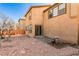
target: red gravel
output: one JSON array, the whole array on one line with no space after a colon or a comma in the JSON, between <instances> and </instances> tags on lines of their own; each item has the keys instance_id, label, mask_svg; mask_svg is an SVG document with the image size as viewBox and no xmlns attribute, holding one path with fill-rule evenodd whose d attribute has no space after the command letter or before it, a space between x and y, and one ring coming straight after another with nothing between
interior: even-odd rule
<instances>
[{"instance_id":1,"label":"red gravel","mask_svg":"<svg viewBox=\"0 0 79 59\"><path fill-rule=\"evenodd\" d=\"M56 55L60 56L67 55L77 54L78 53L78 49L76 48L75 48L68 46L60 49L54 48L56 47L50 46L50 45L43 42L34 38L22 37L16 37L14 38L15 37L11 38L12 41L11 42L5 41L7 42L3 42L1 43L0 54L2 56L28 56L26 55L31 56L49 56L47 55L51 56L55 56L53 55L58 56Z\"/></svg>"}]
</instances>

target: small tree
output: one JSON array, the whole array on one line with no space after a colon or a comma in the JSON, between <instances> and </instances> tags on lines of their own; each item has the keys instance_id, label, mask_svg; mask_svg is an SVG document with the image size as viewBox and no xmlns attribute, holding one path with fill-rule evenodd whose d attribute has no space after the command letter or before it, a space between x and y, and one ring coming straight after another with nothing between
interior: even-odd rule
<instances>
[{"instance_id":1,"label":"small tree","mask_svg":"<svg viewBox=\"0 0 79 59\"><path fill-rule=\"evenodd\" d=\"M14 22L11 18L4 15L5 14L0 14L0 21L1 19L0 26L1 31L0 29L1 33L1 39L5 38L2 36L6 36L3 34L5 30L9 33L8 36L8 37L7 41L11 35L10 34L10 32L13 28L14 30Z\"/></svg>"}]
</instances>

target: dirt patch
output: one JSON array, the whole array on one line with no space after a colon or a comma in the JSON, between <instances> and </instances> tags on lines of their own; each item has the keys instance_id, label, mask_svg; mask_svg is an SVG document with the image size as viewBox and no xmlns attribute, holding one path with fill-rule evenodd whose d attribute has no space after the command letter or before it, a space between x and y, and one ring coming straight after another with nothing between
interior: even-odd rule
<instances>
[{"instance_id":1,"label":"dirt patch","mask_svg":"<svg viewBox=\"0 0 79 59\"><path fill-rule=\"evenodd\" d=\"M76 48L74 48L68 45L62 44L53 45L51 46L50 44L46 43L43 41L41 40L44 38L40 38L42 39L40 40L36 38L30 38L26 36L19 36L21 37L17 36L19 37L13 37L9 38L13 41L9 42L7 42L7 41L2 43L2 48L0 48L0 55L5 56L28 56L26 55L31 56L67 56L75 54L78 54L78 49Z\"/></svg>"}]
</instances>

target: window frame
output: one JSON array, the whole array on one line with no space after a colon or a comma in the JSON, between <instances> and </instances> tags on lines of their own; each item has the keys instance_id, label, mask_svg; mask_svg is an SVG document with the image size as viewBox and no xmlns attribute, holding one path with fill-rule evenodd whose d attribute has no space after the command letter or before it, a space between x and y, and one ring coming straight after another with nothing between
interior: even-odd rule
<instances>
[{"instance_id":1,"label":"window frame","mask_svg":"<svg viewBox=\"0 0 79 59\"><path fill-rule=\"evenodd\" d=\"M50 15L50 10L52 9L48 10L48 19L52 18L53 11ZM50 16L51 14L51 18Z\"/></svg>"},{"instance_id":2,"label":"window frame","mask_svg":"<svg viewBox=\"0 0 79 59\"><path fill-rule=\"evenodd\" d=\"M60 16L61 15L66 14L67 9L67 5L68 4L64 3L65 5L65 9L64 7L65 11L63 14L58 14ZM59 13L59 7L62 3L63 4L62 2L60 5L59 3L58 9L58 13Z\"/></svg>"},{"instance_id":3,"label":"window frame","mask_svg":"<svg viewBox=\"0 0 79 59\"><path fill-rule=\"evenodd\" d=\"M52 11L53 14L52 17L55 17L59 15L60 14L54 15L54 9L57 8L58 9L57 12L58 14L59 8L58 6L57 6L53 8Z\"/></svg>"},{"instance_id":4,"label":"window frame","mask_svg":"<svg viewBox=\"0 0 79 59\"><path fill-rule=\"evenodd\" d=\"M32 32L32 24L28 25L28 30L31 34ZM31 29L30 30L30 28L31 28Z\"/></svg>"},{"instance_id":5,"label":"window frame","mask_svg":"<svg viewBox=\"0 0 79 59\"><path fill-rule=\"evenodd\" d=\"M49 9L48 12L48 19L50 19L49 16L49 10L52 10L52 17L50 18L56 17L61 15L66 14L67 10L67 4L65 3L64 2L65 6L65 12L63 14L59 14L59 6L64 3L60 3L62 4L59 4L55 6L54 7ZM57 16L53 16L53 9L55 8L58 7L58 15Z\"/></svg>"}]
</instances>

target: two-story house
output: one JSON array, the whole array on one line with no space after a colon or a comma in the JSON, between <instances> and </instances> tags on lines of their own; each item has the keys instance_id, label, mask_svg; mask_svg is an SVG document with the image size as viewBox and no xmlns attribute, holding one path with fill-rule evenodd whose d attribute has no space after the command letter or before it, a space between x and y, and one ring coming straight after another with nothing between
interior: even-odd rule
<instances>
[{"instance_id":1,"label":"two-story house","mask_svg":"<svg viewBox=\"0 0 79 59\"><path fill-rule=\"evenodd\" d=\"M32 6L25 15L26 19L25 20L25 25L27 26L28 34L27 32L28 35L33 37L36 36L42 36L40 35L46 36L50 38L55 38L53 37L58 38L60 38L60 40L66 43L68 43L79 44L79 4L78 3L74 4L76 3L56 3L52 5L35 6Z\"/></svg>"},{"instance_id":2,"label":"two-story house","mask_svg":"<svg viewBox=\"0 0 79 59\"><path fill-rule=\"evenodd\" d=\"M51 5L42 5L40 6L31 6L31 7L25 15L26 20L25 18L25 20L26 24L25 24L27 28L28 35L32 37L40 35L42 35L42 31L43 19L43 11L49 7Z\"/></svg>"}]
</instances>

